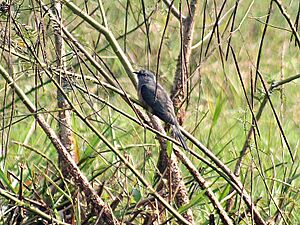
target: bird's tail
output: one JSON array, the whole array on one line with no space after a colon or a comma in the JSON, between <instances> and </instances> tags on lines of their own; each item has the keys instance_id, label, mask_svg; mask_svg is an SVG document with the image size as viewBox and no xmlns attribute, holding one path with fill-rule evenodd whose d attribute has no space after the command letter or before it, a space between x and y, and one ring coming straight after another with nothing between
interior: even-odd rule
<instances>
[{"instance_id":1,"label":"bird's tail","mask_svg":"<svg viewBox=\"0 0 300 225\"><path fill-rule=\"evenodd\" d=\"M176 136L177 138L180 142L183 148L187 151L189 151L189 149L180 130L180 128L177 122L176 124L172 126L174 134L175 134L175 138Z\"/></svg>"}]
</instances>

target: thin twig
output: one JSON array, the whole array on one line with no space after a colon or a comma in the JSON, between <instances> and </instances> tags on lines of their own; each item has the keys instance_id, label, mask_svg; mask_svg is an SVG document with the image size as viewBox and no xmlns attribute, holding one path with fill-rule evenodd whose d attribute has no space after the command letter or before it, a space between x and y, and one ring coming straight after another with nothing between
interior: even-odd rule
<instances>
[{"instance_id":1,"label":"thin twig","mask_svg":"<svg viewBox=\"0 0 300 225\"><path fill-rule=\"evenodd\" d=\"M296 28L292 22L290 17L283 6L282 7L282 2L279 0L274 0L281 12L284 17L288 23L294 35L295 39L295 41L297 42L299 49L300 47L300 38Z\"/></svg>"},{"instance_id":2,"label":"thin twig","mask_svg":"<svg viewBox=\"0 0 300 225\"><path fill-rule=\"evenodd\" d=\"M174 16L179 20L183 20L183 21L187 18L179 12L179 11L173 4L174 1L164 0L163 1L171 11Z\"/></svg>"}]
</instances>

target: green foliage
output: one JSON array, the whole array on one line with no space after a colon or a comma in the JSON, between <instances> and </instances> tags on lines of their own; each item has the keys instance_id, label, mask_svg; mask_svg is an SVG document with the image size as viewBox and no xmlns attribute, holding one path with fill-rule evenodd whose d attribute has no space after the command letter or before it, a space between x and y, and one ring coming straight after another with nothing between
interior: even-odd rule
<instances>
[{"instance_id":1,"label":"green foliage","mask_svg":"<svg viewBox=\"0 0 300 225\"><path fill-rule=\"evenodd\" d=\"M200 13L196 17L191 60L189 70L187 109L183 127L213 152L225 164L233 171L246 141L247 135L252 126L252 109L254 116L263 108L241 165L240 179L266 221L289 224L299 224L299 161L300 105L299 77L272 90L270 97L295 160L293 163L269 102L262 107L265 91L261 82L256 75L257 59L270 1L239 1L233 33L230 29L236 1L231 0L226 3L217 31L213 34L211 44L208 40L223 1L199 1ZM136 122L143 121L133 108L140 107L129 97L137 98L136 90L127 75L123 65L114 52L110 42L98 31L63 5L62 23L102 67L105 72L115 81L120 92L126 92L125 97L100 82L108 82L68 37L63 34L65 50L62 58L71 84L69 95L75 109L80 111L126 158L144 177L151 185L158 173L159 143L155 140L156 135ZM30 204L60 221L72 222L60 215L71 215L78 225L97 220L91 214L93 206L88 205L73 179L64 175L64 165L58 169L58 155L50 140L34 120L34 115L28 111L10 86L0 77L0 108L1 132L0 136L1 150L0 188L4 190L11 196ZM51 79L57 77L55 41L53 23L39 5L41 1L14 1L12 11L12 20L9 24L7 13L1 13L1 48L3 52L0 62L36 106L51 127L57 131L59 109L57 105L56 88ZM167 90L171 89L181 45L180 31L182 26L172 14L163 40L162 51L158 57L159 49L168 11L168 7L161 1L144 1L149 29L148 38L145 26L141 1L102 1L109 28L136 70L144 68L156 71L158 65L159 81ZM121 221L130 221L135 224L142 224L147 215L153 215L155 210L152 194L127 166L104 143L72 110L72 132L79 158L78 165L105 203L113 208L114 215ZM289 25L274 1L259 63L259 70L268 88L274 83L300 74L300 55ZM180 213L190 209L194 212L196 224L209 224L209 215L216 212L204 193L184 166L180 164L186 186L189 191L190 203L179 208ZM203 170L202 176L209 182L214 193L225 208L230 186L227 181L207 165L185 152L193 163ZM0 224L17 221L16 203L9 197L0 194ZM239 196L234 202L230 215L239 224L251 224L252 218L247 214L248 208ZM76 5L99 22L103 22L98 1L73 1ZM32 224L40 219L46 224L48 219L39 211L34 211L27 206L23 224ZM297 0L282 3L294 25L299 12ZM236 66L230 51L226 60L229 37L236 56L243 81L239 79ZM176 0L173 5L178 9L181 1L183 14L188 15L187 1ZM41 65L36 62L35 54L51 72L53 77L47 77ZM173 143L167 141L167 156L173 154ZM246 101L242 84L252 105L251 110ZM204 157L200 150L187 141L189 146ZM162 178L158 184L171 185ZM169 199L172 206L177 207L173 199ZM79 90L77 86L84 88L87 93ZM25 165L21 173L20 164ZM169 215L161 215L165 220ZM204 14L206 22L204 27L203 22ZM126 4L130 2L127 13ZM207 55L203 54L208 47Z\"/></svg>"}]
</instances>

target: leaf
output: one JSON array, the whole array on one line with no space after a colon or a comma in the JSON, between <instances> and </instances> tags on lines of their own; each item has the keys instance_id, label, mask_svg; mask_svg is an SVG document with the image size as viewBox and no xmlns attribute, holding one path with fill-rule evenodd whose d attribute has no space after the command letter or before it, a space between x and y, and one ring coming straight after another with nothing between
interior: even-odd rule
<instances>
[{"instance_id":1,"label":"leaf","mask_svg":"<svg viewBox=\"0 0 300 225\"><path fill-rule=\"evenodd\" d=\"M213 117L213 125L215 125L219 117L223 107L225 101L222 98L221 94L219 94L216 104L216 105Z\"/></svg>"},{"instance_id":2,"label":"leaf","mask_svg":"<svg viewBox=\"0 0 300 225\"><path fill-rule=\"evenodd\" d=\"M140 200L142 196L140 191L134 188L132 191L133 198L135 202L141 201Z\"/></svg>"},{"instance_id":3,"label":"leaf","mask_svg":"<svg viewBox=\"0 0 300 225\"><path fill-rule=\"evenodd\" d=\"M4 184L7 186L4 188L9 188L9 190L15 193L15 192L12 186L11 187L11 183L7 176L6 176L2 170L1 168L0 170L0 183Z\"/></svg>"},{"instance_id":4,"label":"leaf","mask_svg":"<svg viewBox=\"0 0 300 225\"><path fill-rule=\"evenodd\" d=\"M167 141L167 153L168 157L172 157L171 156L173 149L173 143L171 141Z\"/></svg>"}]
</instances>

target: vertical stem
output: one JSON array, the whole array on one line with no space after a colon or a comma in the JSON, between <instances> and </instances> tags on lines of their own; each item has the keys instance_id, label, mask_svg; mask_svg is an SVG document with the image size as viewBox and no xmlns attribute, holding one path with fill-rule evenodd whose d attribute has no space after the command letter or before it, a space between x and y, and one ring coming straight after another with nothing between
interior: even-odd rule
<instances>
[{"instance_id":1,"label":"vertical stem","mask_svg":"<svg viewBox=\"0 0 300 225\"><path fill-rule=\"evenodd\" d=\"M64 146L74 159L74 154L72 151L74 147L74 142L72 132L70 128L71 126L71 114L70 110L67 110L68 106L68 102L62 94L58 88L57 93L57 104L59 111L58 115L59 137L61 141ZM53 8L54 13L59 21L61 26L55 26L55 42L56 54L57 60L56 61L58 70L60 71L65 69L65 63L63 59L63 55L65 54L64 46L62 36L61 21L62 23L62 5L60 0L53 0L52 3L54 7ZM68 87L70 84L69 80L60 73L57 77L57 81L66 93L68 92ZM64 175L68 174L68 171L64 171L64 167L60 166ZM62 158L59 154L59 164L62 165Z\"/></svg>"}]
</instances>

